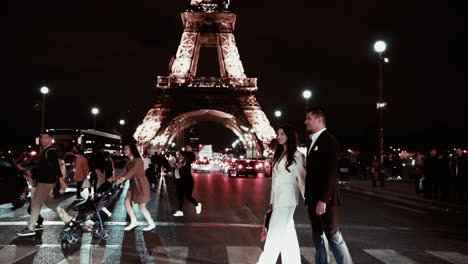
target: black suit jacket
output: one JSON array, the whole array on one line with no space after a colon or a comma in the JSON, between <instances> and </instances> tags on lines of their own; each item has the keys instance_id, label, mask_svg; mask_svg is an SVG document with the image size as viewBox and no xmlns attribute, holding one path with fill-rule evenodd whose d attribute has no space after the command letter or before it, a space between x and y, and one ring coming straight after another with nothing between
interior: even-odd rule
<instances>
[{"instance_id":1,"label":"black suit jacket","mask_svg":"<svg viewBox=\"0 0 468 264\"><path fill-rule=\"evenodd\" d=\"M337 177L337 172L339 152L339 145L336 139L328 130L324 130L319 136L307 156L307 168L305 192L305 201L306 205L315 206L319 200L329 205L339 205L340 201Z\"/></svg>"}]
</instances>

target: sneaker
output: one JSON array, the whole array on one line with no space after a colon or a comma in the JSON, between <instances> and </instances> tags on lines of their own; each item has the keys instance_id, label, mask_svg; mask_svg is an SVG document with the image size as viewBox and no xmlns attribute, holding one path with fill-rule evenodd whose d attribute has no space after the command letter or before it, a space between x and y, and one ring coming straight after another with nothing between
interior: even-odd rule
<instances>
[{"instance_id":1,"label":"sneaker","mask_svg":"<svg viewBox=\"0 0 468 264\"><path fill-rule=\"evenodd\" d=\"M183 216L184 215L182 211L179 210L177 211L173 214L173 216L178 217Z\"/></svg>"},{"instance_id":2,"label":"sneaker","mask_svg":"<svg viewBox=\"0 0 468 264\"><path fill-rule=\"evenodd\" d=\"M31 230L27 227L25 227L25 228L17 232L17 235L20 236L33 236L37 233L33 230Z\"/></svg>"},{"instance_id":3,"label":"sneaker","mask_svg":"<svg viewBox=\"0 0 468 264\"><path fill-rule=\"evenodd\" d=\"M36 231L43 230L44 228L43 224L40 224L36 223L35 228Z\"/></svg>"},{"instance_id":4,"label":"sneaker","mask_svg":"<svg viewBox=\"0 0 468 264\"><path fill-rule=\"evenodd\" d=\"M153 222L151 225L150 223L147 227L143 228L143 231L149 231L154 229L155 228L155 224Z\"/></svg>"},{"instance_id":5,"label":"sneaker","mask_svg":"<svg viewBox=\"0 0 468 264\"><path fill-rule=\"evenodd\" d=\"M131 223L123 229L126 231L129 231L133 229L139 225L136 223Z\"/></svg>"},{"instance_id":6,"label":"sneaker","mask_svg":"<svg viewBox=\"0 0 468 264\"><path fill-rule=\"evenodd\" d=\"M86 199L82 197L76 197L77 198L74 200L78 201L82 201Z\"/></svg>"},{"instance_id":7,"label":"sneaker","mask_svg":"<svg viewBox=\"0 0 468 264\"><path fill-rule=\"evenodd\" d=\"M196 207L196 214L200 214L202 209L202 205L203 204L199 203L198 204Z\"/></svg>"}]
</instances>

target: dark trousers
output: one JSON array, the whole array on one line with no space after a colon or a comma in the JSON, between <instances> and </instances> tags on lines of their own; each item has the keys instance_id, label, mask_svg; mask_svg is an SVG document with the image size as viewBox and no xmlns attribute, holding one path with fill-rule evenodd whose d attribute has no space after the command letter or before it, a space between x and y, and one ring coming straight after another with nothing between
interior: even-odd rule
<instances>
[{"instance_id":1,"label":"dark trousers","mask_svg":"<svg viewBox=\"0 0 468 264\"><path fill-rule=\"evenodd\" d=\"M316 207L314 204L313 206L309 205L308 207L308 212L309 218L311 222L313 239L314 243L321 240L319 239L324 232L328 239L335 233L339 230L338 210L336 206L327 206L325 214L318 216L316 213Z\"/></svg>"},{"instance_id":2,"label":"dark trousers","mask_svg":"<svg viewBox=\"0 0 468 264\"><path fill-rule=\"evenodd\" d=\"M352 264L353 262L346 244L339 230L338 211L337 206L327 206L325 214L320 216L316 214L316 205L308 205L308 214L311 222L313 239L316 250L315 263L318 264L329 263L329 249L332 251L338 264Z\"/></svg>"},{"instance_id":3,"label":"dark trousers","mask_svg":"<svg viewBox=\"0 0 468 264\"><path fill-rule=\"evenodd\" d=\"M194 189L194 183L192 182L186 182L182 180L178 179L180 180L176 180L176 188L178 199L178 207L181 212L183 209L184 198L185 199L187 200L195 206L199 206L197 200L192 197L193 187Z\"/></svg>"},{"instance_id":4,"label":"dark trousers","mask_svg":"<svg viewBox=\"0 0 468 264\"><path fill-rule=\"evenodd\" d=\"M89 192L90 195L91 193L91 189L93 188L94 192L97 188L96 189L97 185L97 176L95 172L91 172L90 175L90 187L88 188Z\"/></svg>"},{"instance_id":5,"label":"dark trousers","mask_svg":"<svg viewBox=\"0 0 468 264\"><path fill-rule=\"evenodd\" d=\"M77 198L81 198L81 193L82 189L83 181L76 181L77 187L77 191L76 196Z\"/></svg>"}]
</instances>

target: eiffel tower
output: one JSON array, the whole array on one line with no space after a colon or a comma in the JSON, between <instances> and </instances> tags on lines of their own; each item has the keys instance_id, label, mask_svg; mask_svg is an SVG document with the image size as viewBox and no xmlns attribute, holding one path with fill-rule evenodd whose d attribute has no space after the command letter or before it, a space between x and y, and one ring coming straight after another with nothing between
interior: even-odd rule
<instances>
[{"instance_id":1,"label":"eiffel tower","mask_svg":"<svg viewBox=\"0 0 468 264\"><path fill-rule=\"evenodd\" d=\"M164 148L173 141L178 133L200 122L213 122L221 124L232 131L247 149L255 150L255 155L261 155L264 151L269 149L269 144L276 136L275 132L256 99L257 88L257 78L247 78L240 58L233 33L237 16L229 10L229 1L214 1L200 0L191 2L189 9L181 14L184 31L175 58L171 61L169 76L157 76L157 94L156 103L137 128L134 137L144 149L153 148ZM200 48L216 48L218 57L220 76L214 77L197 76L197 70Z\"/></svg>"}]
</instances>

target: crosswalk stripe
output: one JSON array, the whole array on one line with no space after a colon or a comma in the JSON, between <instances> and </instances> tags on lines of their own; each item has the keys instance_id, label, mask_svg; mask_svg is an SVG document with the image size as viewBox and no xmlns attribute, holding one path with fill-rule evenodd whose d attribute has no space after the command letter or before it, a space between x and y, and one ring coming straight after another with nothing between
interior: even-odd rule
<instances>
[{"instance_id":1,"label":"crosswalk stripe","mask_svg":"<svg viewBox=\"0 0 468 264\"><path fill-rule=\"evenodd\" d=\"M302 256L309 262L311 263L315 263L315 255L316 251L315 247L300 247L300 251ZM335 264L337 263L333 254L331 252L330 255L330 262L331 264Z\"/></svg>"},{"instance_id":2,"label":"crosswalk stripe","mask_svg":"<svg viewBox=\"0 0 468 264\"><path fill-rule=\"evenodd\" d=\"M449 262L453 264L464 264L468 263L468 256L457 252L441 251L424 251L426 252L437 257Z\"/></svg>"},{"instance_id":3,"label":"crosswalk stripe","mask_svg":"<svg viewBox=\"0 0 468 264\"><path fill-rule=\"evenodd\" d=\"M14 263L33 254L38 251L38 247L34 246L25 246L7 245L7 246L1 249L0 252L0 263L6 263L4 264Z\"/></svg>"},{"instance_id":4,"label":"crosswalk stripe","mask_svg":"<svg viewBox=\"0 0 468 264\"><path fill-rule=\"evenodd\" d=\"M183 264L187 263L188 252L189 248L185 246L158 246L154 248L152 255L156 263L170 264L168 263Z\"/></svg>"},{"instance_id":5,"label":"crosswalk stripe","mask_svg":"<svg viewBox=\"0 0 468 264\"><path fill-rule=\"evenodd\" d=\"M230 264L255 264L258 260L258 259L262 252L260 248L258 247L242 247L232 246L228 246L226 247L228 258L228 260Z\"/></svg>"},{"instance_id":6,"label":"crosswalk stripe","mask_svg":"<svg viewBox=\"0 0 468 264\"><path fill-rule=\"evenodd\" d=\"M374 257L387 264L414 264L418 263L404 256L393 250L389 249L382 250L378 249L364 249L364 251Z\"/></svg>"},{"instance_id":7,"label":"crosswalk stripe","mask_svg":"<svg viewBox=\"0 0 468 264\"><path fill-rule=\"evenodd\" d=\"M68 256L57 264L68 264L103 263L107 264L114 263L120 263L120 258L122 249L122 245L109 245L103 246L97 245L93 245L84 241L80 249ZM155 246L151 252L151 256L146 253L139 251L137 254L144 263L180 264L195 263L188 260L189 250L189 246ZM60 248L62 245L48 244L32 246L24 246L8 245L0 250L0 263L5 264L15 263L29 257L34 254L40 254L40 250L48 252L52 248ZM227 246L226 250L229 264L251 264L256 263L261 253L260 247L238 246ZM418 264L415 261L402 255L396 251L389 249L364 249L363 251L386 264ZM424 251L427 253L450 263L455 264L463 264L468 263L468 256L455 251ZM301 247L300 252L304 259L311 263L315 263L315 247ZM331 263L336 264L333 254L331 254Z\"/></svg>"}]
</instances>

